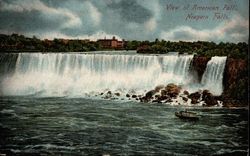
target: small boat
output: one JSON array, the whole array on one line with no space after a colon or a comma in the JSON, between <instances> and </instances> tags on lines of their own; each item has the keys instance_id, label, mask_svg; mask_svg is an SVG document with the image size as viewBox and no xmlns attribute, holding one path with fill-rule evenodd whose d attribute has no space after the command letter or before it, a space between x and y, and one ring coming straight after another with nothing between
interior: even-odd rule
<instances>
[{"instance_id":1,"label":"small boat","mask_svg":"<svg viewBox=\"0 0 250 156\"><path fill-rule=\"evenodd\" d=\"M197 113L185 111L181 111L179 112L175 112L175 115L181 119L195 120L199 120L199 117L195 114Z\"/></svg>"}]
</instances>

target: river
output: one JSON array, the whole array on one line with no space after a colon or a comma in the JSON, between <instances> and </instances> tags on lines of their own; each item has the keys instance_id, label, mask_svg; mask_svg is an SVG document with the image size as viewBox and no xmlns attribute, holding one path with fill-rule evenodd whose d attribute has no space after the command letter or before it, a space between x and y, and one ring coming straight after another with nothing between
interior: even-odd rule
<instances>
[{"instance_id":1,"label":"river","mask_svg":"<svg viewBox=\"0 0 250 156\"><path fill-rule=\"evenodd\" d=\"M99 53L36 53L2 54L0 58L1 65L0 72L0 154L15 155L179 155L183 156L204 155L246 155L248 151L248 111L244 108L230 109L218 107L204 107L184 102L157 104L139 102L134 99L126 98L126 94L144 94L158 85L172 83L181 85L183 90L194 91L201 89L208 89L214 94L221 94L223 87L223 71L227 57L213 57L208 63L200 83L189 69L194 55L140 55L133 53L109 53L101 52ZM187 121L177 118L173 113L186 109L196 112L200 119L196 121ZM106 92L117 93L115 98L103 99Z\"/></svg>"}]
</instances>

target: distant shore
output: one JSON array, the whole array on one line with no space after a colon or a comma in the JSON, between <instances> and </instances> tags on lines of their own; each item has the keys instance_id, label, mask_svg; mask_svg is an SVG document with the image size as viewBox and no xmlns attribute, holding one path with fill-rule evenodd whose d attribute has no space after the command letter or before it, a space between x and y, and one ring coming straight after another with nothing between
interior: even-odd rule
<instances>
[{"instance_id":1,"label":"distant shore","mask_svg":"<svg viewBox=\"0 0 250 156\"><path fill-rule=\"evenodd\" d=\"M225 43L221 42L217 44L217 43L206 41L186 42L184 41L174 42L156 39L153 41L135 41L137 40L127 41L123 40L122 45L115 47L111 47L103 46L100 42L83 39L60 39L48 40L46 39L42 40L35 37L31 38L22 35L16 34L8 35L0 34L0 52L12 52L16 53L27 52L80 52L105 51L128 50L135 50L139 53L146 54L165 54L169 52L179 52L179 54L187 53L190 54L195 54L199 56L204 56L208 57L217 56L228 56L229 58L244 59L248 58L248 43L243 42L237 43ZM113 41L122 42L115 39Z\"/></svg>"}]
</instances>

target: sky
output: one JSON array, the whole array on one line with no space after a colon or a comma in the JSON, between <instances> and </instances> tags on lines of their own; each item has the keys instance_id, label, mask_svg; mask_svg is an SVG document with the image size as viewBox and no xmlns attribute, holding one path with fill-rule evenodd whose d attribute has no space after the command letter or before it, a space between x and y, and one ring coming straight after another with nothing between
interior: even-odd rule
<instances>
[{"instance_id":1,"label":"sky","mask_svg":"<svg viewBox=\"0 0 250 156\"><path fill-rule=\"evenodd\" d=\"M69 0L0 0L0 34L9 34L16 33L31 37L35 36L42 39L66 38L75 39L87 39L96 40L100 38L110 38L115 35L118 39L133 40L148 40L153 41L155 38L173 41L196 41L200 40L204 41L223 42L248 42L249 38L249 0ZM178 9L170 9L174 7Z\"/></svg>"}]
</instances>

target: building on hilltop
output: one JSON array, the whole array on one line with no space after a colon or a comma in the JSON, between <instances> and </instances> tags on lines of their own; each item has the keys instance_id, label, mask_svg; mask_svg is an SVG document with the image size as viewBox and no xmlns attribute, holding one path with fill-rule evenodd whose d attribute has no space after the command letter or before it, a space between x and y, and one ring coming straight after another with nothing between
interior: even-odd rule
<instances>
[{"instance_id":1,"label":"building on hilltop","mask_svg":"<svg viewBox=\"0 0 250 156\"><path fill-rule=\"evenodd\" d=\"M104 38L106 39L100 39L96 41L100 44L100 45L102 48L109 49L123 49L125 44L125 41L124 40L120 41L113 36L113 37L112 39L108 39Z\"/></svg>"}]
</instances>

